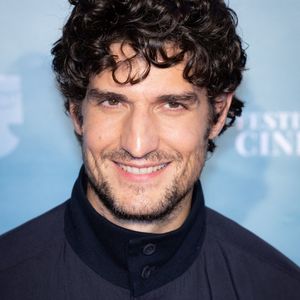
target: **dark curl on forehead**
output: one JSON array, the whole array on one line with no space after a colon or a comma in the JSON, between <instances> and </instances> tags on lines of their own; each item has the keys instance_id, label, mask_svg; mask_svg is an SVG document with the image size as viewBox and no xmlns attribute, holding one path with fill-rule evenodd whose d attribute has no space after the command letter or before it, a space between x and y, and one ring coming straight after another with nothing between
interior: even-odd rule
<instances>
[{"instance_id":1,"label":"dark curl on forehead","mask_svg":"<svg viewBox=\"0 0 300 300\"><path fill-rule=\"evenodd\" d=\"M152 65L161 68L167 68L181 62L186 58L186 65L182 75L185 79L196 86L206 88L211 104L219 94L234 92L241 81L246 61L246 55L242 47L240 37L236 34L237 19L235 13L220 0L92 0L68 0L74 7L68 20L63 29L63 35L55 44L52 50L54 56L53 67L61 90L65 98L65 108L69 112L69 102L73 102L79 106L85 96L90 76L101 73L104 69L111 69L115 80L118 81L114 75L119 65L110 49L111 44L116 42L130 45L136 54L129 58L125 62L130 67L132 60L137 57L143 59L145 63L145 70L138 76L129 72L127 80L121 83L128 83L135 84L146 78ZM228 122L225 129L233 123L236 116L241 114L243 103L234 97L228 116ZM173 45L177 50L170 53L166 51L166 45ZM214 146L211 142L209 150L213 150Z\"/></svg>"}]
</instances>

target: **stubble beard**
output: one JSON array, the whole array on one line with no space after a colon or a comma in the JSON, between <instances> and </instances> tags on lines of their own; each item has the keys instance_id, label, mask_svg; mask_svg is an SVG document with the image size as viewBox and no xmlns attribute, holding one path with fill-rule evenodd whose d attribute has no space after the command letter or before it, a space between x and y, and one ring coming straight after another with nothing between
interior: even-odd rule
<instances>
[{"instance_id":1,"label":"stubble beard","mask_svg":"<svg viewBox=\"0 0 300 300\"><path fill-rule=\"evenodd\" d=\"M157 202L156 207L146 212L131 212L119 204L118 197L113 193L113 189L110 183L106 180L101 172L97 172L99 177L96 179L89 165L86 153L83 152L84 163L89 186L100 202L115 219L122 221L140 223L146 223L150 224L167 221L171 216L175 216L176 212L180 210L181 205L188 194L192 191L194 184L197 180L203 165L200 166L200 171L196 174L192 174L185 172L179 176L174 178L167 188L162 192L161 199ZM105 156L113 160L114 157L122 157L124 161L128 160L128 155L121 151L116 151ZM151 155L151 161L154 157L158 158L164 156L164 158L167 154L156 153ZM175 160L180 164L182 157L178 154ZM98 165L96 161L94 161L94 168ZM196 166L188 166L192 168Z\"/></svg>"}]
</instances>

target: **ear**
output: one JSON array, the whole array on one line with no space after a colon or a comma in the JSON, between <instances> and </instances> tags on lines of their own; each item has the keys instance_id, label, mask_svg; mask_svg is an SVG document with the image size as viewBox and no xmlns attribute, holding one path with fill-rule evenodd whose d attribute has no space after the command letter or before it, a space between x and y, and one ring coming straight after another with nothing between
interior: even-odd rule
<instances>
[{"instance_id":1,"label":"ear","mask_svg":"<svg viewBox=\"0 0 300 300\"><path fill-rule=\"evenodd\" d=\"M81 116L80 108L78 105L73 102L70 102L69 107L69 114L72 121L73 126L74 130L78 135L82 135L82 120L80 120L80 114Z\"/></svg>"},{"instance_id":2,"label":"ear","mask_svg":"<svg viewBox=\"0 0 300 300\"><path fill-rule=\"evenodd\" d=\"M209 139L213 139L217 137L221 131L225 124L228 112L232 101L233 96L233 92L228 94L223 94L217 97L213 105L215 114L219 116L218 117L217 122L213 124L210 130Z\"/></svg>"}]
</instances>

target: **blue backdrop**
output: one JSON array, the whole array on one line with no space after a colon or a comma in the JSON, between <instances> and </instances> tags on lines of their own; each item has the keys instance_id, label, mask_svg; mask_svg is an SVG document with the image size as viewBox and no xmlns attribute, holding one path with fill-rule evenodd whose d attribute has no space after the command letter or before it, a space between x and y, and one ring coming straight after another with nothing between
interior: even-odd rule
<instances>
[{"instance_id":1,"label":"blue backdrop","mask_svg":"<svg viewBox=\"0 0 300 300\"><path fill-rule=\"evenodd\" d=\"M296 0L269 0L261 1L231 0L230 5L239 15L239 32L248 45L248 67L243 84L238 90L238 94L246 103L245 113L236 126L219 138L217 151L208 161L202 177L207 204L253 231L283 252L300 265L300 205L299 201L300 187L299 181L300 153L300 57L300 2ZM0 2L0 189L0 234L68 199L81 162L80 149L75 140L69 120L64 114L62 100L56 89L51 67L51 58L49 53L53 42L59 37L61 28L70 10L66 0L39 1L29 0L25 1L11 0Z\"/></svg>"}]
</instances>

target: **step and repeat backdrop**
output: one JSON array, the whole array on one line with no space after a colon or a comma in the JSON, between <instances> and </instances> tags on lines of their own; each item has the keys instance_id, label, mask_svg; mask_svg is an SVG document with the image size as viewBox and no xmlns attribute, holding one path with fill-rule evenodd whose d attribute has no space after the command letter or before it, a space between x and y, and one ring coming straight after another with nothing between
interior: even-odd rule
<instances>
[{"instance_id":1,"label":"step and repeat backdrop","mask_svg":"<svg viewBox=\"0 0 300 300\"><path fill-rule=\"evenodd\" d=\"M248 68L243 83L236 94L245 101L245 112L234 127L218 139L216 152L208 159L202 178L207 205L235 220L267 241L293 260L300 264L300 98L300 2L296 0L281 1L277 0L231 0L230 5L239 15L239 31L248 49ZM70 9L66 0L39 1L30 0L26 1L11 0L0 2L0 192L0 234L13 228L55 206L69 198L73 184L81 164L81 155L69 119L64 113L62 97L57 92L51 68L50 50L53 42L57 40Z\"/></svg>"}]
</instances>

